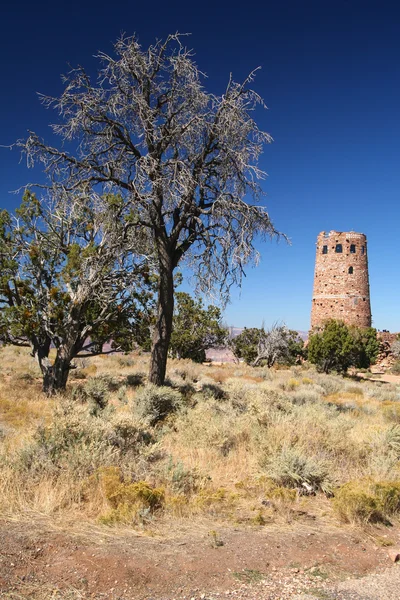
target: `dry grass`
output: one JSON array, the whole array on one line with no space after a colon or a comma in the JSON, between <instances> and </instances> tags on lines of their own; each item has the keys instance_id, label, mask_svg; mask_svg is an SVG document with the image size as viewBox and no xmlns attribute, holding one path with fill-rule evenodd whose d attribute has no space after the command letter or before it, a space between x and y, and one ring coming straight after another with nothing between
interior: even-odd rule
<instances>
[{"instance_id":1,"label":"dry grass","mask_svg":"<svg viewBox=\"0 0 400 600\"><path fill-rule=\"evenodd\" d=\"M400 478L400 387L395 385L350 380L301 367L276 371L239 365L208 366L173 359L168 366L168 387L157 397L151 387L144 387L148 363L147 355L99 357L78 362L78 368L72 372L67 395L50 401L41 394L39 374L27 352L10 348L0 348L0 511L10 516L33 511L55 517L128 524L137 528L153 528L164 519L185 519L194 515L203 515L256 525L297 519L296 515L322 503L330 518L335 518L331 496L345 497L349 482L367 481L396 487ZM118 495L113 497L105 487L104 468L119 472ZM136 501L139 488L149 498L158 494L157 504ZM350 521L349 514L339 510L338 515ZM389 517L396 517L397 507Z\"/></svg>"}]
</instances>

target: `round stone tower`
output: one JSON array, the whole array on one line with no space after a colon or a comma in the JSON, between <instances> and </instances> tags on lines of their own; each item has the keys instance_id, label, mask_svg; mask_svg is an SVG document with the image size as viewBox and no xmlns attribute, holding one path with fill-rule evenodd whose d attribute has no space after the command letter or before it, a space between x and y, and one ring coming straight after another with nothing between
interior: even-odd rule
<instances>
[{"instance_id":1,"label":"round stone tower","mask_svg":"<svg viewBox=\"0 0 400 600\"><path fill-rule=\"evenodd\" d=\"M315 271L311 318L311 327L318 327L329 319L343 320L346 324L361 327L371 327L371 316L367 251L367 242L366 237L363 233L330 231L320 233L317 238Z\"/></svg>"}]
</instances>

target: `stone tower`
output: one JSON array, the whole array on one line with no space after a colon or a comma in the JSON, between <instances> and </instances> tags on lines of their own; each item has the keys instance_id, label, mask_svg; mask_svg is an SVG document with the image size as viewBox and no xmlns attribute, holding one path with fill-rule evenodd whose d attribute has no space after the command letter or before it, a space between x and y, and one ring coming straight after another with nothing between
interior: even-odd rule
<instances>
[{"instance_id":1,"label":"stone tower","mask_svg":"<svg viewBox=\"0 0 400 600\"><path fill-rule=\"evenodd\" d=\"M362 327L371 327L371 316L367 251L367 242L366 237L363 233L330 231L320 233L317 238L315 271L311 318L311 327L321 326L328 319L342 320L347 324Z\"/></svg>"}]
</instances>

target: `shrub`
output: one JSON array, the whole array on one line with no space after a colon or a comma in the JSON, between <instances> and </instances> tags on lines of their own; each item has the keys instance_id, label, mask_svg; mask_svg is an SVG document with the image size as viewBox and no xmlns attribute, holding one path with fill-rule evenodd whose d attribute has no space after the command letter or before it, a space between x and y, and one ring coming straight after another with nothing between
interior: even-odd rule
<instances>
[{"instance_id":1,"label":"shrub","mask_svg":"<svg viewBox=\"0 0 400 600\"><path fill-rule=\"evenodd\" d=\"M290 397L291 402L297 405L301 405L309 403L317 403L320 399L320 394L317 389L314 389L309 386L307 388L298 390L293 393Z\"/></svg>"},{"instance_id":2,"label":"shrub","mask_svg":"<svg viewBox=\"0 0 400 600\"><path fill-rule=\"evenodd\" d=\"M160 387L150 384L145 387L139 388L135 398L135 405L134 410L140 417L148 421L151 426L155 425L166 418L170 414L178 410L182 403L182 395L178 391L166 386Z\"/></svg>"},{"instance_id":3,"label":"shrub","mask_svg":"<svg viewBox=\"0 0 400 600\"><path fill-rule=\"evenodd\" d=\"M333 503L334 508L340 519L346 522L356 522L360 523L377 522L387 522L388 517L398 514L400 510L400 481L391 482L385 481L374 481L370 479L363 479L350 482L342 486L336 491Z\"/></svg>"},{"instance_id":4,"label":"shrub","mask_svg":"<svg viewBox=\"0 0 400 600\"><path fill-rule=\"evenodd\" d=\"M324 462L317 459L306 456L301 450L293 447L283 447L280 453L263 461L263 465L267 468L269 477L279 486L291 488L300 488L304 493L311 492L321 491L329 495L332 491L332 482L329 475L328 467Z\"/></svg>"},{"instance_id":5,"label":"shrub","mask_svg":"<svg viewBox=\"0 0 400 600\"><path fill-rule=\"evenodd\" d=\"M83 388L84 395L86 400L92 405L91 410L93 415L97 415L101 411L105 409L108 403L110 388L108 383L105 379L98 377L94 378L90 378L84 385Z\"/></svg>"},{"instance_id":6,"label":"shrub","mask_svg":"<svg viewBox=\"0 0 400 600\"><path fill-rule=\"evenodd\" d=\"M282 388L285 390L289 391L293 391L297 389L300 385L300 381L296 380L298 379L291 378L290 379L282 384Z\"/></svg>"},{"instance_id":7,"label":"shrub","mask_svg":"<svg viewBox=\"0 0 400 600\"><path fill-rule=\"evenodd\" d=\"M94 416L90 406L80 405L65 401L56 407L52 421L49 426L39 426L35 432L32 441L25 446L19 451L16 463L17 469L28 472L34 477L39 476L44 472L58 477L68 473L76 480L91 474L100 467L122 462L128 451L136 456L141 452L142 448L153 441L152 436L138 425L130 415L112 415L103 413L99 416Z\"/></svg>"},{"instance_id":8,"label":"shrub","mask_svg":"<svg viewBox=\"0 0 400 600\"><path fill-rule=\"evenodd\" d=\"M171 458L167 466L167 477L175 493L186 496L198 491L204 480L196 470L186 468L180 460L176 464Z\"/></svg>"},{"instance_id":9,"label":"shrub","mask_svg":"<svg viewBox=\"0 0 400 600\"><path fill-rule=\"evenodd\" d=\"M159 509L161 509L164 503L165 495L163 488L155 488L145 481L131 482L126 482L123 477L121 470L117 467L111 466L100 470L99 475L100 484L106 497L112 508L110 512L100 518L101 522L108 524L119 522L131 522L137 518L142 519Z\"/></svg>"},{"instance_id":10,"label":"shrub","mask_svg":"<svg viewBox=\"0 0 400 600\"><path fill-rule=\"evenodd\" d=\"M117 359L117 361L118 365L124 368L125 367L131 367L134 365L134 361L132 357L126 356L119 356Z\"/></svg>"},{"instance_id":11,"label":"shrub","mask_svg":"<svg viewBox=\"0 0 400 600\"><path fill-rule=\"evenodd\" d=\"M385 433L385 442L389 450L393 451L395 454L397 459L400 459L400 425L396 425L391 426Z\"/></svg>"},{"instance_id":12,"label":"shrub","mask_svg":"<svg viewBox=\"0 0 400 600\"><path fill-rule=\"evenodd\" d=\"M201 391L204 397L207 398L213 398L218 400L222 400L227 398L227 394L225 392L221 387L216 384L210 383L206 383L202 385Z\"/></svg>"},{"instance_id":13,"label":"shrub","mask_svg":"<svg viewBox=\"0 0 400 600\"><path fill-rule=\"evenodd\" d=\"M83 384L73 389L72 394L73 399L79 399L83 402L88 402L91 406L91 411L94 416L98 415L100 411L104 410L107 407L110 394L110 391L118 389L119 383L117 380L107 375L102 375L90 378Z\"/></svg>"},{"instance_id":14,"label":"shrub","mask_svg":"<svg viewBox=\"0 0 400 600\"><path fill-rule=\"evenodd\" d=\"M154 440L150 432L147 431L142 428L127 414L121 414L114 417L111 422L111 431L108 437L109 442L114 446L119 448L122 453L126 453L129 450L135 449L140 445L147 445L153 442Z\"/></svg>"},{"instance_id":15,"label":"shrub","mask_svg":"<svg viewBox=\"0 0 400 600\"><path fill-rule=\"evenodd\" d=\"M363 395L363 390L361 387L348 385L345 389L347 393L360 396L362 397Z\"/></svg>"},{"instance_id":16,"label":"shrub","mask_svg":"<svg viewBox=\"0 0 400 600\"><path fill-rule=\"evenodd\" d=\"M35 476L43 472L51 473L57 477L67 471L73 471L73 477L79 477L89 474L100 465L108 462L112 453L112 446L106 441L107 423L101 419L92 416L86 407L65 403L56 409L51 426L39 426L34 434L32 442L23 447L18 456L17 467L28 471Z\"/></svg>"},{"instance_id":17,"label":"shrub","mask_svg":"<svg viewBox=\"0 0 400 600\"><path fill-rule=\"evenodd\" d=\"M400 423L400 403L398 402L389 402L383 406L383 413L386 420L390 422L391 421L398 423Z\"/></svg>"},{"instance_id":18,"label":"shrub","mask_svg":"<svg viewBox=\"0 0 400 600\"><path fill-rule=\"evenodd\" d=\"M128 400L127 399L127 387L126 385L122 385L119 389L117 395L118 400L123 404L127 404Z\"/></svg>"},{"instance_id":19,"label":"shrub","mask_svg":"<svg viewBox=\"0 0 400 600\"><path fill-rule=\"evenodd\" d=\"M331 375L325 375L317 374L315 378L315 382L322 388L324 394L329 395L337 393L343 389L343 380L337 376Z\"/></svg>"},{"instance_id":20,"label":"shrub","mask_svg":"<svg viewBox=\"0 0 400 600\"><path fill-rule=\"evenodd\" d=\"M400 360L396 360L396 361L393 365L390 371L392 374L396 375L400 375Z\"/></svg>"},{"instance_id":21,"label":"shrub","mask_svg":"<svg viewBox=\"0 0 400 600\"><path fill-rule=\"evenodd\" d=\"M132 374L129 374L126 378L126 385L129 386L133 387L137 387L143 384L145 377L144 373L136 373Z\"/></svg>"}]
</instances>

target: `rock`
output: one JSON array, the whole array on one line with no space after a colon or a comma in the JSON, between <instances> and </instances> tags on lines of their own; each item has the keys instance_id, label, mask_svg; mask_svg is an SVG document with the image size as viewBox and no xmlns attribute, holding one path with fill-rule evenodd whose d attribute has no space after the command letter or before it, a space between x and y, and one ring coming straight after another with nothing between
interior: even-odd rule
<instances>
[{"instance_id":1,"label":"rock","mask_svg":"<svg viewBox=\"0 0 400 600\"><path fill-rule=\"evenodd\" d=\"M394 563L400 560L400 548L392 548L388 550L388 555L389 557Z\"/></svg>"}]
</instances>

